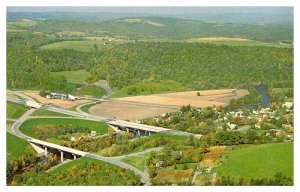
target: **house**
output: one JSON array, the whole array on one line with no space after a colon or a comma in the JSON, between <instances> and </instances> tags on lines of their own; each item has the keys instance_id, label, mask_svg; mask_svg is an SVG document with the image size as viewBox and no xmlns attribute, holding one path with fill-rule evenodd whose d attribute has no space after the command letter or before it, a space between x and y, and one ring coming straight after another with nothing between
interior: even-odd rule
<instances>
[{"instance_id":1,"label":"house","mask_svg":"<svg viewBox=\"0 0 300 192\"><path fill-rule=\"evenodd\" d=\"M230 129L233 129L237 127L237 125L235 124L231 124L229 121L227 124Z\"/></svg>"},{"instance_id":2,"label":"house","mask_svg":"<svg viewBox=\"0 0 300 192\"><path fill-rule=\"evenodd\" d=\"M206 168L205 171L207 173L211 173L212 171L212 167L208 167L210 168Z\"/></svg>"},{"instance_id":3,"label":"house","mask_svg":"<svg viewBox=\"0 0 300 192\"><path fill-rule=\"evenodd\" d=\"M157 161L155 165L156 167L158 169L162 166L163 162L164 161L158 161L158 163Z\"/></svg>"},{"instance_id":4,"label":"house","mask_svg":"<svg viewBox=\"0 0 300 192\"><path fill-rule=\"evenodd\" d=\"M286 109L291 109L293 106L293 102L285 102L282 106L282 107L286 107Z\"/></svg>"},{"instance_id":5,"label":"house","mask_svg":"<svg viewBox=\"0 0 300 192\"><path fill-rule=\"evenodd\" d=\"M71 137L70 140L72 141L76 141L76 138L75 137Z\"/></svg>"},{"instance_id":6,"label":"house","mask_svg":"<svg viewBox=\"0 0 300 192\"><path fill-rule=\"evenodd\" d=\"M90 135L92 136L90 137L94 137L98 134L97 133L96 131L91 131Z\"/></svg>"},{"instance_id":7,"label":"house","mask_svg":"<svg viewBox=\"0 0 300 192\"><path fill-rule=\"evenodd\" d=\"M282 124L282 127L287 129L293 127L289 124Z\"/></svg>"},{"instance_id":8,"label":"house","mask_svg":"<svg viewBox=\"0 0 300 192\"><path fill-rule=\"evenodd\" d=\"M255 124L255 128L258 129L262 128L261 127L261 124L259 122Z\"/></svg>"}]
</instances>

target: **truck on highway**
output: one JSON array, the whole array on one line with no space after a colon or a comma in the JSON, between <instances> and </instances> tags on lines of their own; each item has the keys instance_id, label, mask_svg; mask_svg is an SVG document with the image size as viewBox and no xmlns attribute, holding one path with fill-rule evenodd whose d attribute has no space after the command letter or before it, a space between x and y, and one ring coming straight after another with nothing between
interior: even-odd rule
<instances>
[{"instance_id":1,"label":"truck on highway","mask_svg":"<svg viewBox=\"0 0 300 192\"><path fill-rule=\"evenodd\" d=\"M31 101L27 101L26 100L25 105L31 108L35 108L38 109L42 107L42 104L35 102Z\"/></svg>"}]
</instances>

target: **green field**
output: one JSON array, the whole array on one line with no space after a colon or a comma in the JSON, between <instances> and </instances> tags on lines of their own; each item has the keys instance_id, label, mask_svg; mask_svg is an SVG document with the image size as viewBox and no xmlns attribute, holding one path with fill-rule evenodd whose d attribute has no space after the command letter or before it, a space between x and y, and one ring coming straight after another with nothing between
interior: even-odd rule
<instances>
[{"instance_id":1,"label":"green field","mask_svg":"<svg viewBox=\"0 0 300 192\"><path fill-rule=\"evenodd\" d=\"M238 179L239 178L251 179L252 178L258 179L259 178L269 178L273 177L276 173L281 172L287 176L293 178L293 156L293 143L279 143L277 144L266 144L235 149L236 150L229 150L223 155L227 156L227 162L220 166L216 168L216 172L220 175L227 176Z\"/></svg>"},{"instance_id":2,"label":"green field","mask_svg":"<svg viewBox=\"0 0 300 192\"><path fill-rule=\"evenodd\" d=\"M33 116L55 116L66 117L70 117L70 115L62 114L64 113L59 113L51 111L48 111L43 109L39 109L35 111L30 115Z\"/></svg>"},{"instance_id":3,"label":"green field","mask_svg":"<svg viewBox=\"0 0 300 192\"><path fill-rule=\"evenodd\" d=\"M29 152L34 152L33 148L30 145L27 141L16 136L12 134L7 132L6 136L6 140L7 146L6 144L7 154L7 161L10 161L11 159L18 158L24 154L24 153Z\"/></svg>"},{"instance_id":4,"label":"green field","mask_svg":"<svg viewBox=\"0 0 300 192\"><path fill-rule=\"evenodd\" d=\"M201 38L199 39L195 38L197 39L193 39L187 40L187 42L194 43L208 43L218 45L238 46L255 46L270 47L285 48L287 47L290 48L294 46L290 45L281 45L278 43L273 43L259 41L253 40L234 40L234 38L231 40L201 40Z\"/></svg>"},{"instance_id":5,"label":"green field","mask_svg":"<svg viewBox=\"0 0 300 192\"><path fill-rule=\"evenodd\" d=\"M89 72L88 72L85 70L78 70L74 71L68 71L52 72L55 74L65 76L67 80L69 83L80 84L86 84L85 79L89 76Z\"/></svg>"},{"instance_id":6,"label":"green field","mask_svg":"<svg viewBox=\"0 0 300 192\"><path fill-rule=\"evenodd\" d=\"M82 107L81 106L81 110L85 112L85 113L89 113L89 109L90 107L100 103L102 102L96 102L98 103L93 103L85 105Z\"/></svg>"},{"instance_id":7,"label":"green field","mask_svg":"<svg viewBox=\"0 0 300 192\"><path fill-rule=\"evenodd\" d=\"M173 135L162 133L155 133L148 137L144 137L147 139L151 140L156 139L160 139L162 137L167 140L171 141L180 142L184 142L188 137L185 136ZM135 148L132 152L138 152L143 151L148 148L143 144L144 145L141 145Z\"/></svg>"},{"instance_id":8,"label":"green field","mask_svg":"<svg viewBox=\"0 0 300 192\"><path fill-rule=\"evenodd\" d=\"M144 171L145 165L146 167L146 162L149 157L149 155L151 153L147 153L149 154L146 154L135 156L129 157L122 159L122 161L131 165L137 168L142 171Z\"/></svg>"},{"instance_id":9,"label":"green field","mask_svg":"<svg viewBox=\"0 0 300 192\"><path fill-rule=\"evenodd\" d=\"M28 109L28 108L22 105L16 103L8 102L7 103L7 110L6 108L7 114L7 118L10 119L16 119L23 115Z\"/></svg>"},{"instance_id":10,"label":"green field","mask_svg":"<svg viewBox=\"0 0 300 192\"><path fill-rule=\"evenodd\" d=\"M160 93L173 92L187 91L191 90L191 89L182 85L181 84L171 80L162 80L158 82L147 82L131 85L124 87L121 89L114 90L114 97L123 97L137 95L147 95Z\"/></svg>"},{"instance_id":11,"label":"green field","mask_svg":"<svg viewBox=\"0 0 300 192\"><path fill-rule=\"evenodd\" d=\"M108 132L108 128L107 124L101 122L85 120L75 119L56 118L54 119L46 118L43 118L39 119L31 119L26 121L21 125L20 130L25 134L29 136L34 137L33 129L34 127L39 125L52 126L57 126L70 125L70 128L75 127L86 127L91 129L92 130L97 131L97 133L99 133L104 134Z\"/></svg>"},{"instance_id":12,"label":"green field","mask_svg":"<svg viewBox=\"0 0 300 192\"><path fill-rule=\"evenodd\" d=\"M97 50L106 50L111 48L115 43L111 43L107 45L105 45L103 44L107 41L99 40L84 40L82 41L65 41L57 42L42 46L40 49L49 50L58 49L56 50L67 49L71 49L84 52L95 51L94 45L96 44L97 48ZM122 42L117 42L120 43Z\"/></svg>"},{"instance_id":13,"label":"green field","mask_svg":"<svg viewBox=\"0 0 300 192\"><path fill-rule=\"evenodd\" d=\"M98 98L103 96L106 93L105 90L100 87L94 86L95 85L91 85L89 86L85 86L81 87L78 91L77 89L76 95L84 96L86 95L96 97Z\"/></svg>"}]
</instances>

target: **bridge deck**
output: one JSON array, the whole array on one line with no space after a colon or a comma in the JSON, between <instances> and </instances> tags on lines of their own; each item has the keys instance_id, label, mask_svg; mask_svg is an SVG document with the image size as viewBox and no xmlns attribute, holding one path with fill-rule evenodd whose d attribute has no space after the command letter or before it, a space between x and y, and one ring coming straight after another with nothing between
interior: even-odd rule
<instances>
[{"instance_id":1,"label":"bridge deck","mask_svg":"<svg viewBox=\"0 0 300 192\"><path fill-rule=\"evenodd\" d=\"M158 132L169 131L170 129L159 127L152 126L141 124L130 122L119 120L115 120L113 121L109 121L106 123L116 126L120 126L124 127L131 128L135 129L140 130L151 132Z\"/></svg>"},{"instance_id":2,"label":"bridge deck","mask_svg":"<svg viewBox=\"0 0 300 192\"><path fill-rule=\"evenodd\" d=\"M66 152L77 155L84 156L89 153L70 148L55 144L39 140L35 139L28 139L29 142L36 144L42 145L47 147L56 149Z\"/></svg>"}]
</instances>

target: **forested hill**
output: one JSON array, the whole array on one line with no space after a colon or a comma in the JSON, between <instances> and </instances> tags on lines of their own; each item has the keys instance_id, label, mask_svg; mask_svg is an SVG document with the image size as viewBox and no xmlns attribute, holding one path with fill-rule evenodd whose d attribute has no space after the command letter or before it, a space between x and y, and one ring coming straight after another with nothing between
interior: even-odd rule
<instances>
[{"instance_id":1,"label":"forested hill","mask_svg":"<svg viewBox=\"0 0 300 192\"><path fill-rule=\"evenodd\" d=\"M217 22L205 22L197 20L178 19L174 18L156 17L129 17L125 18L121 18L101 21L90 20L92 21L83 21L71 19L65 20L55 20L51 19L47 20L24 20L28 22L16 21L8 22L8 26L17 29L41 32L49 34L55 34L64 31L74 31L83 33L87 36L97 36L101 35L118 36L125 36L129 38L139 39L151 39L155 38L164 39L173 39L180 40L192 38L211 37L221 36L228 37L236 37L262 41L275 42L284 41L289 43L293 41L293 25L258 24L246 24Z\"/></svg>"},{"instance_id":2,"label":"forested hill","mask_svg":"<svg viewBox=\"0 0 300 192\"><path fill-rule=\"evenodd\" d=\"M92 68L90 81L95 81L99 79L107 79L113 87L121 88L125 86L147 81L173 80L191 88L211 89L225 87L235 87L244 83L255 83L272 84L276 87L293 87L293 49L285 48L257 47L239 47L220 45L189 43L182 43L166 42L160 43L140 42L138 43L124 44L116 47L105 53L96 61L97 65Z\"/></svg>"}]
</instances>

